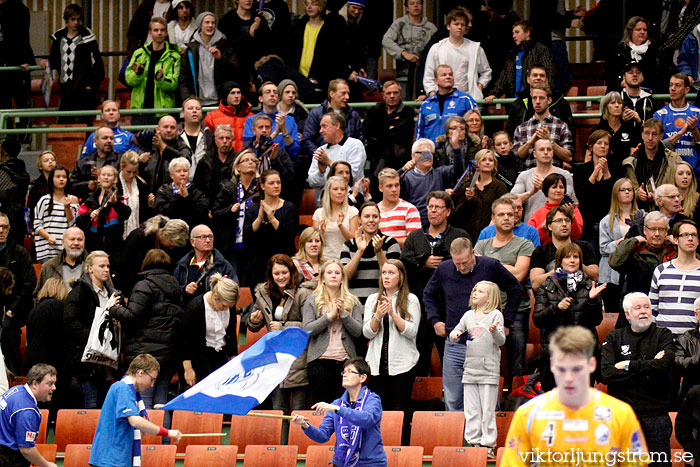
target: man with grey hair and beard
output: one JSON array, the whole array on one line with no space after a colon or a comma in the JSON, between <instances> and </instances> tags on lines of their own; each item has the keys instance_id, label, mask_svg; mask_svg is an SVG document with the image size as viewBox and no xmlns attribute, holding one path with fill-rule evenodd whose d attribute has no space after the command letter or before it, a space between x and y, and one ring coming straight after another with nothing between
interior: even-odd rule
<instances>
[{"instance_id":1,"label":"man with grey hair and beard","mask_svg":"<svg viewBox=\"0 0 700 467\"><path fill-rule=\"evenodd\" d=\"M63 249L58 256L53 258L42 265L40 276L33 294L35 299L45 282L50 278L57 278L62 279L70 292L74 283L79 280L83 273L83 263L88 254L85 250L85 236L82 230L77 227L69 227L64 234L62 243Z\"/></svg>"},{"instance_id":2,"label":"man with grey hair and beard","mask_svg":"<svg viewBox=\"0 0 700 467\"><path fill-rule=\"evenodd\" d=\"M674 361L675 349L673 335L669 329L659 327L653 322L651 303L647 295L640 292L634 292L626 295L622 302L624 312L629 322L628 326L610 331L602 345L601 367L603 382L608 385L608 394L628 403L633 409L639 420L649 451L653 453L665 453L665 462L653 462L649 465L671 465L670 439L672 432L672 424L668 414L675 389L671 373Z\"/></svg>"}]
</instances>

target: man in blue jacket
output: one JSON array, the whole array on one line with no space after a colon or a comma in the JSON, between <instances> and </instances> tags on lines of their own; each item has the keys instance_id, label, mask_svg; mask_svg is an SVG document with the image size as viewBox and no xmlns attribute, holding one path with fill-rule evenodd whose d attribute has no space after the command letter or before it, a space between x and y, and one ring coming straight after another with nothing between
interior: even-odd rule
<instances>
[{"instance_id":1,"label":"man in blue jacket","mask_svg":"<svg viewBox=\"0 0 700 467\"><path fill-rule=\"evenodd\" d=\"M462 116L469 110L477 107L476 101L468 94L459 90L454 87L454 76L452 68L448 65L440 65L435 70L434 74L438 91L426 99L419 109L418 121L416 127L416 139L427 138L434 141L439 136L445 133L445 123L450 116Z\"/></svg>"},{"instance_id":2,"label":"man in blue jacket","mask_svg":"<svg viewBox=\"0 0 700 467\"><path fill-rule=\"evenodd\" d=\"M382 414L382 405L380 397L369 390L365 384L371 372L368 363L360 356L345 361L342 374L342 385L346 390L342 397L332 403L320 402L313 405L312 409L325 415L319 427L315 427L309 424L302 415L295 415L292 421L301 426L305 434L311 439L319 443L326 443L335 432L336 438L333 465L374 466L387 466L387 461L380 430Z\"/></svg>"}]
</instances>

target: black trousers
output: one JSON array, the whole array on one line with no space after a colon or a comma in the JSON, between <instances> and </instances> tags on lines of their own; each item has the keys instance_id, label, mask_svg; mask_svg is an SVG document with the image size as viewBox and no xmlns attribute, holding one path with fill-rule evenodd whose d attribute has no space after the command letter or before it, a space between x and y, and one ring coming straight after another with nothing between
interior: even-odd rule
<instances>
[{"instance_id":1,"label":"black trousers","mask_svg":"<svg viewBox=\"0 0 700 467\"><path fill-rule=\"evenodd\" d=\"M30 462L25 459L19 451L15 451L8 447L0 444L0 464L4 467L30 467Z\"/></svg>"},{"instance_id":2,"label":"black trousers","mask_svg":"<svg viewBox=\"0 0 700 467\"><path fill-rule=\"evenodd\" d=\"M323 402L331 403L343 394L342 379L341 373L343 369L343 361L324 359L320 358L307 363L307 377L309 381L312 399L312 403Z\"/></svg>"}]
</instances>

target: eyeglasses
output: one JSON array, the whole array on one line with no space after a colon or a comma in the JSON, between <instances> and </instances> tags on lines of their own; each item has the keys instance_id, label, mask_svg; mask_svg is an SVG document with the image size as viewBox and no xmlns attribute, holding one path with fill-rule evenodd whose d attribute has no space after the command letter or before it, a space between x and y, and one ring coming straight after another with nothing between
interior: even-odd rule
<instances>
[{"instance_id":1,"label":"eyeglasses","mask_svg":"<svg viewBox=\"0 0 700 467\"><path fill-rule=\"evenodd\" d=\"M634 189L632 188L621 188L620 187L619 192L624 193L634 192Z\"/></svg>"},{"instance_id":2,"label":"eyeglasses","mask_svg":"<svg viewBox=\"0 0 700 467\"><path fill-rule=\"evenodd\" d=\"M206 235L201 235L193 237L193 238L198 239L208 240L212 240L214 239L214 235L210 234Z\"/></svg>"},{"instance_id":3,"label":"eyeglasses","mask_svg":"<svg viewBox=\"0 0 700 467\"><path fill-rule=\"evenodd\" d=\"M660 197L665 198L681 200L682 198L683 197L679 194L675 194L677 195L663 195Z\"/></svg>"},{"instance_id":4,"label":"eyeglasses","mask_svg":"<svg viewBox=\"0 0 700 467\"><path fill-rule=\"evenodd\" d=\"M555 219L550 222L553 223L558 223L556 224L562 223L569 224L573 221L571 219L567 218L558 218L560 219Z\"/></svg>"},{"instance_id":5,"label":"eyeglasses","mask_svg":"<svg viewBox=\"0 0 700 467\"><path fill-rule=\"evenodd\" d=\"M151 380L151 383L155 382L157 380L157 376L158 375L154 376L148 373L144 372L144 375L148 376Z\"/></svg>"},{"instance_id":6,"label":"eyeglasses","mask_svg":"<svg viewBox=\"0 0 700 467\"><path fill-rule=\"evenodd\" d=\"M347 374L351 374L360 375L361 373L355 370L349 370L345 369L341 371L341 376L345 376Z\"/></svg>"},{"instance_id":7,"label":"eyeglasses","mask_svg":"<svg viewBox=\"0 0 700 467\"><path fill-rule=\"evenodd\" d=\"M678 238L683 238L698 239L698 233L682 233L677 235Z\"/></svg>"},{"instance_id":8,"label":"eyeglasses","mask_svg":"<svg viewBox=\"0 0 700 467\"><path fill-rule=\"evenodd\" d=\"M668 228L654 228L646 227L647 226L643 227L653 233L658 233L663 234L667 232L668 230Z\"/></svg>"}]
</instances>

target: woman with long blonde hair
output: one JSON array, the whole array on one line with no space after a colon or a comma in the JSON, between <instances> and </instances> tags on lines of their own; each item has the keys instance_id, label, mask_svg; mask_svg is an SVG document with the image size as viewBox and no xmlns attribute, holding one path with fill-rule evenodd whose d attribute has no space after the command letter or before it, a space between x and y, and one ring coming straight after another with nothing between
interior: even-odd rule
<instances>
[{"instance_id":1,"label":"woman with long blonde hair","mask_svg":"<svg viewBox=\"0 0 700 467\"><path fill-rule=\"evenodd\" d=\"M362 317L363 309L358 299L348 289L347 280L343 266L338 260L330 260L323 264L320 271L318 284L313 293L306 302L303 309L303 328L311 333L309 340L307 359L307 374L314 403L334 399L342 389L342 380L341 373L344 361L357 355L354 340L362 335Z\"/></svg>"},{"instance_id":2,"label":"woman with long blonde hair","mask_svg":"<svg viewBox=\"0 0 700 467\"><path fill-rule=\"evenodd\" d=\"M358 227L358 209L348 204L348 185L344 178L339 176L331 176L326 182L321 201L321 207L314 212L313 219L313 226L321 230L323 234L327 259L339 259L344 242L354 237Z\"/></svg>"},{"instance_id":3,"label":"woman with long blonde hair","mask_svg":"<svg viewBox=\"0 0 700 467\"><path fill-rule=\"evenodd\" d=\"M324 243L321 230L314 227L306 227L299 236L299 247L297 252L292 259L297 270L304 278L307 281L313 281L317 280L320 268L324 261L323 247Z\"/></svg>"},{"instance_id":4,"label":"woman with long blonde hair","mask_svg":"<svg viewBox=\"0 0 700 467\"><path fill-rule=\"evenodd\" d=\"M420 356L415 343L420 319L420 304L417 297L409 291L406 269L401 261L396 259L387 259L382 268L379 283L379 292L369 296L365 304L363 334L369 341L367 360L373 377L370 384L372 390L380 396L384 410L404 410L409 402L415 376L414 369ZM393 351L385 354L382 350L385 344Z\"/></svg>"},{"instance_id":5,"label":"woman with long blonde hair","mask_svg":"<svg viewBox=\"0 0 700 467\"><path fill-rule=\"evenodd\" d=\"M674 185L678 188L682 198L683 214L695 220L696 219L695 212L697 208L700 195L697 190L697 181L692 166L687 162L683 161L677 164L674 176Z\"/></svg>"},{"instance_id":6,"label":"woman with long blonde hair","mask_svg":"<svg viewBox=\"0 0 700 467\"><path fill-rule=\"evenodd\" d=\"M619 273L609 266L609 257L614 252L629 230L630 226L627 221L636 219L643 215L644 211L638 209L633 183L629 178L620 178L613 186L609 213L599 223L599 244L601 256L599 264L599 282L608 284L602 295L606 312L621 312L621 289L619 283Z\"/></svg>"}]
</instances>

